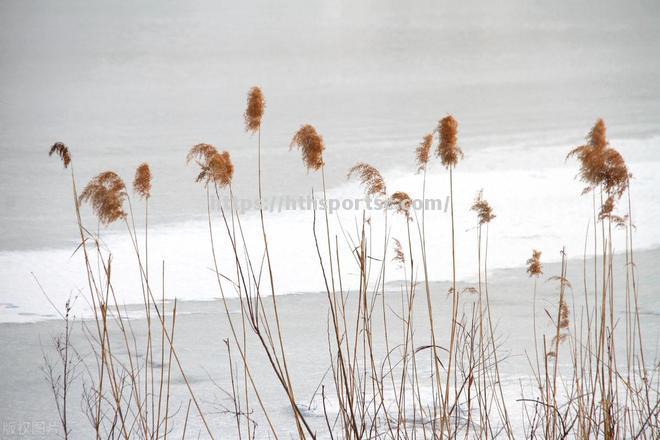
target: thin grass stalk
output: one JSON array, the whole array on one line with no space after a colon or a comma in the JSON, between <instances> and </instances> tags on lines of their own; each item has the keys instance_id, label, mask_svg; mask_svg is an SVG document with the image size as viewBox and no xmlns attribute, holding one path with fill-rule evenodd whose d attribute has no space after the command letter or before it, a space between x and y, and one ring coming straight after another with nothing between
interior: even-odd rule
<instances>
[{"instance_id":1,"label":"thin grass stalk","mask_svg":"<svg viewBox=\"0 0 660 440\"><path fill-rule=\"evenodd\" d=\"M265 226L262 203L261 166L261 125L258 129L258 182L260 219L269 278L271 290L271 294L274 312L276 328L281 356L283 366L283 370L286 383L292 398L292 403L295 407L295 402L294 391L288 369L285 352L284 343L277 304L271 260ZM293 411L296 416L296 425L301 439L305 438L303 427L298 417L297 406Z\"/></svg>"},{"instance_id":2,"label":"thin grass stalk","mask_svg":"<svg viewBox=\"0 0 660 440\"><path fill-rule=\"evenodd\" d=\"M443 434L443 429L446 421L447 427L449 429L449 424L447 408L449 404L449 395L452 367L455 361L453 357L455 346L456 326L456 322L458 310L458 296L456 286L456 269L455 246L455 231L453 193L453 165L449 165L450 197L451 233L452 265L452 303L449 356L448 360L447 369L446 384L444 402L444 416L441 425L441 439ZM447 434L450 438L449 430Z\"/></svg>"},{"instance_id":3,"label":"thin grass stalk","mask_svg":"<svg viewBox=\"0 0 660 440\"><path fill-rule=\"evenodd\" d=\"M244 366L248 374L249 379L258 401L270 428L274 438L278 439L277 432L265 407L252 376L247 359L238 342L239 340L231 315L220 277L220 273L215 250L215 244L211 218L210 195L208 188L206 189L207 201L207 214L209 230L209 235L212 255L214 266L214 271L216 275L216 279L224 308L234 340L238 348ZM230 237L234 251L237 254L233 237Z\"/></svg>"}]
</instances>

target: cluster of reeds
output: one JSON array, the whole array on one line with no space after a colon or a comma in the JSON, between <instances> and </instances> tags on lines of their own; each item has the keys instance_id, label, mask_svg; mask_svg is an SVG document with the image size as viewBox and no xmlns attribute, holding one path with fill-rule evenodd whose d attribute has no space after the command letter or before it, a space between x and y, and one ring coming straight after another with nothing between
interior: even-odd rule
<instances>
[{"instance_id":1,"label":"cluster of reeds","mask_svg":"<svg viewBox=\"0 0 660 440\"><path fill-rule=\"evenodd\" d=\"M66 332L55 340L60 363L45 358L45 371L50 382L57 405L64 438L69 438L73 429L67 421L67 414L70 409L68 390L74 380L81 380L83 392L81 400L82 409L91 427L91 436L98 438L165 438L174 424L186 426L192 403L206 427L205 417L182 368L174 344L177 303L168 310L164 295L164 285L160 294L148 274L147 239L147 203L151 193L151 171L148 164L142 163L136 170L133 189L137 196L145 200L144 248L140 250L139 233L135 225L132 208L126 209L126 203L131 201L128 189L119 175L112 171L105 171L90 180L79 195L72 166L71 173L75 209L80 242L76 252L82 253L87 281L85 299L91 307L93 319L82 321L82 331L88 342L92 357L80 357L79 348L71 347L70 304L61 314L66 323ZM145 309L145 339L141 340L129 320L125 304L118 302L112 277L112 254L102 246L101 229L89 227L82 222L81 208L83 203L88 203L101 224L105 225L120 221L124 223L136 255ZM191 393L185 414L175 410L170 401L171 382L175 375L182 378ZM57 154L68 168L71 163L69 148L62 143L56 143L49 152ZM56 371L58 363L62 365L61 371Z\"/></svg>"},{"instance_id":2,"label":"cluster of reeds","mask_svg":"<svg viewBox=\"0 0 660 440\"><path fill-rule=\"evenodd\" d=\"M561 272L547 279L559 284L559 295L555 312L544 310L550 321L550 333L537 337L535 324L535 357L529 360L539 393L533 398L522 400L536 405L527 414L527 435L548 438L656 438L660 430L658 425L660 412L658 389L646 363L638 300L638 276L633 253L633 225L629 190L631 174L620 153L607 142L605 122L600 118L586 137L586 143L571 150L566 158L576 157L580 163L579 179L588 185L582 194L591 193L593 198L593 215L591 223L593 252L590 283L586 242L583 261L584 275L581 298L568 280L566 252L562 250ZM615 288L614 253L612 243L617 233L625 233L625 292ZM528 275L535 278L534 293L536 298L536 281L543 273L538 250L528 261ZM627 203L622 209L625 214L617 216L614 212L624 195ZM573 303L573 314L568 301Z\"/></svg>"},{"instance_id":3,"label":"cluster of reeds","mask_svg":"<svg viewBox=\"0 0 660 440\"><path fill-rule=\"evenodd\" d=\"M231 186L234 170L229 154L205 143L192 146L186 159L199 165L197 180L205 185L212 264L231 334L224 342L229 356L229 372L236 438L295 436L302 438L493 438L497 437L588 438L658 438L658 389L653 387L644 357L633 254L628 169L620 154L606 142L604 121L599 120L584 144L569 153L581 160L580 176L594 196L594 250L593 289L585 281L583 314L577 317L573 290L567 278L567 257L563 250L560 274L548 278L560 284L556 310L546 310L549 325L534 322L535 355L528 357L535 395L522 397L525 419L524 433L514 429L511 419L512 404L504 394L500 369L503 364L488 287L488 233L496 213L480 191L474 201L478 277L476 285L459 287L456 277L456 253L453 172L464 154L458 145L458 121L451 115L442 118L433 132L426 135L414 153L417 171L423 171L422 192L424 199L433 143L437 142L436 154L447 171L452 223L447 233L452 264L449 298L431 289L432 268L427 262L425 213L414 211L409 194L399 191L389 193L384 178L375 166L360 162L348 171L348 178L357 177L367 197L383 199L383 236L374 236L371 218L362 213L353 232L331 229L326 202L323 226L319 227L314 209L311 228L327 303L328 372L319 386L322 423L312 419L297 398L290 363L304 361L287 356L286 323L279 318L277 281L271 261L265 215L259 210L263 250L249 247ZM143 250L131 210L123 207L130 196L121 178L113 172L99 173L78 196L72 169L73 192L94 317L87 329L94 350L96 367L88 370L85 403L96 438L165 438L174 422L187 426L191 404L209 437L229 435L213 431L180 363L174 341L176 302L167 317L164 295L158 298L149 274L146 218ZM102 224L123 220L136 253L143 294L148 338L140 347L115 296L111 275L111 257L99 244L100 238L81 223L80 203L88 201ZM625 369L616 358L618 316L614 309L612 224L622 224L626 233L627 284L624 342L626 346ZM250 354L254 349L262 353L290 409L292 426L279 426L261 396ZM305 123L294 135L289 148L299 147L307 171L320 171L324 201L326 197L324 139L313 126ZM248 133L257 133L258 196L261 201L261 127L266 103L260 87L249 90L244 124ZM184 380L190 395L185 416L171 412L169 392L173 365ZM145 163L135 172L134 191L145 200L145 219L151 190L151 172ZM219 220L233 257L231 265L220 267L214 222ZM404 278L398 294L386 291L390 260L402 269ZM534 250L526 271L534 280L534 309L537 281L543 274L540 251ZM67 147L58 143L51 148L68 166L72 162ZM617 201L628 194L627 215L614 216ZM406 237L392 237L388 223L402 222ZM342 273L358 273L358 288L347 288ZM449 314L439 321L433 309L448 301ZM241 314L231 314L228 297L237 297ZM229 192L229 205L211 203L224 191ZM268 426L257 426L252 413L261 412ZM339 257L346 249L352 257L347 261ZM120 341L110 341L110 334L120 334ZM419 287L423 289L421 302L417 297ZM387 208L395 208L391 219ZM119 346L125 355L115 354Z\"/></svg>"}]
</instances>

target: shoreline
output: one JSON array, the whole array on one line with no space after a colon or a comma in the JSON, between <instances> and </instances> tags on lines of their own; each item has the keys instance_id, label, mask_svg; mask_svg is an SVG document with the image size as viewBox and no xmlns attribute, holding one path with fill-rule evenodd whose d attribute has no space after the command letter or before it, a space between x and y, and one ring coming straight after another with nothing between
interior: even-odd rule
<instances>
[{"instance_id":1,"label":"shoreline","mask_svg":"<svg viewBox=\"0 0 660 440\"><path fill-rule=\"evenodd\" d=\"M489 269L488 277L491 283L500 283L513 280L525 273L525 266ZM28 312L22 312L17 315L24 320L6 320L0 321L0 326L15 324L34 324L45 321L62 321L54 310L50 315L46 315ZM205 304L221 303L222 299L220 296L194 299L183 299L165 296L165 301L167 305L173 304L175 300L179 306L189 305L193 310L203 309ZM634 255L638 266L641 259L646 266L648 261L657 261L660 265L660 247L653 247L649 249L636 250ZM136 302L123 303L121 307L130 314L126 318L133 320L144 319L144 304ZM324 290L316 291L301 291L278 293L277 298L304 296L326 295ZM385 283L385 289L388 294L398 291L404 279L393 279ZM451 285L450 280L429 280L433 291ZM466 286L476 283L476 276L469 276L461 279L457 279L457 283ZM569 268L582 265L584 257L576 257L567 259ZM553 268L558 274L559 261L550 261L543 264L547 268ZM642 276L657 278L658 285L660 285L660 276L650 270ZM93 316L77 316L76 320L93 321ZM623 252L614 252L615 262L621 259L624 254ZM12 308L12 304L0 303L0 308L4 307L8 309ZM228 302L237 302L237 297L227 297ZM586 254L587 261L593 261L593 255ZM271 297L267 294L262 297ZM60 307L64 304L55 304ZM36 316L36 319L29 319Z\"/></svg>"},{"instance_id":2,"label":"shoreline","mask_svg":"<svg viewBox=\"0 0 660 440\"><path fill-rule=\"evenodd\" d=\"M44 355L53 356L52 338L63 331L63 321L55 319L26 323L0 323L0 368L3 372L0 382L5 397L0 404L1 423L56 421L54 401L41 371ZM229 390L228 359L223 340L231 336L222 302L218 300L177 301L176 345L187 375L196 394L205 405L206 410L213 413L212 426L220 432L233 429L235 420L218 409L228 402L218 387ZM285 347L299 402L306 402L310 419L321 426L324 422L316 391L328 367L327 334L327 301L324 294L305 293L281 295L277 297L285 338ZM520 397L521 386L531 380L526 358L532 352L532 282L522 268L495 271L489 277L488 287L498 341L501 345L504 392L512 401ZM660 339L660 274L652 270L660 263L660 249L635 253L639 274L639 299L644 338L649 361L658 358ZM258 346L250 337L249 361L270 415L279 427L290 427L290 409ZM546 280L559 272L559 264L545 264L544 280L538 283L536 318L539 333L545 333L550 328L542 309L554 310L557 298L557 283ZM431 287L440 346L447 344L448 282L432 282ZM423 288L420 283L415 301L416 337L415 345L421 346L428 343L428 328L424 318L426 310ZM582 265L580 259L569 260L568 278L574 284L570 310L580 311L582 298ZM91 355L85 330L91 320L75 320L72 344L85 360ZM78 390L74 389L71 419L76 433L87 432L88 424L80 410ZM176 375L172 384L173 400L184 413L188 393L181 378ZM394 311L402 305L396 282L390 282L382 300L389 310ZM127 320L136 330L137 345L144 342L144 318L137 315ZM625 262L614 256L615 284L625 283ZM238 320L240 312L237 299L227 299L231 316ZM463 312L469 312L475 295L462 293ZM191 417L190 426L196 429L190 433L203 432L201 421ZM263 435L267 433L266 421L259 419L259 432ZM459 289L463 292L473 283L459 283ZM127 306L129 314L143 306ZM348 310L355 306L349 294ZM378 293L375 304L380 308L381 297ZM398 330L391 329L396 340ZM172 301L165 305L171 311ZM569 367L564 361L559 368ZM281 435L290 434L285 428Z\"/></svg>"}]
</instances>

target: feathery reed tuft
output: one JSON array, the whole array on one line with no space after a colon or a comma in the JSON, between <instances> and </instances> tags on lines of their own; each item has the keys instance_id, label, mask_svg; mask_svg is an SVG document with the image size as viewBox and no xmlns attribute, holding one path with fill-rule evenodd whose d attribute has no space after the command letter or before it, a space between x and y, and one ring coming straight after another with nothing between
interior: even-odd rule
<instances>
[{"instance_id":1,"label":"feathery reed tuft","mask_svg":"<svg viewBox=\"0 0 660 440\"><path fill-rule=\"evenodd\" d=\"M404 215L407 220L412 220L411 212L412 201L410 197L407 193L398 191L392 194L388 201L388 207L396 207L396 212Z\"/></svg>"},{"instance_id":2,"label":"feathery reed tuft","mask_svg":"<svg viewBox=\"0 0 660 440\"><path fill-rule=\"evenodd\" d=\"M71 158L68 147L64 143L60 142L56 142L49 150L49 156L53 155L54 153L58 155L62 161L65 169L67 168L71 161Z\"/></svg>"},{"instance_id":3,"label":"feathery reed tuft","mask_svg":"<svg viewBox=\"0 0 660 440\"><path fill-rule=\"evenodd\" d=\"M552 341L552 345L560 344L569 337L570 316L569 309L568 305L563 295L562 295L560 299L559 312L559 321L557 324L557 334L553 337ZM552 352L548 354L556 356L556 352Z\"/></svg>"},{"instance_id":4,"label":"feathery reed tuft","mask_svg":"<svg viewBox=\"0 0 660 440\"><path fill-rule=\"evenodd\" d=\"M430 152L432 144L433 138L433 134L432 133L425 135L422 141L416 150L416 161L418 168L418 173L426 169L430 156Z\"/></svg>"},{"instance_id":5,"label":"feathery reed tuft","mask_svg":"<svg viewBox=\"0 0 660 440\"><path fill-rule=\"evenodd\" d=\"M138 194L141 198L149 198L151 193L151 173L149 165L146 163L142 163L136 170L133 186L134 192Z\"/></svg>"},{"instance_id":6,"label":"feathery reed tuft","mask_svg":"<svg viewBox=\"0 0 660 440\"><path fill-rule=\"evenodd\" d=\"M606 138L606 128L605 123L601 118L596 123L587 136L585 144L574 148L569 152L566 159L576 156L580 163L580 169L579 173L580 179L588 185L584 192L588 192L601 185L604 191L609 195L613 195L620 198L628 187L631 175L623 158L619 152L610 146Z\"/></svg>"},{"instance_id":7,"label":"feathery reed tuft","mask_svg":"<svg viewBox=\"0 0 660 440\"><path fill-rule=\"evenodd\" d=\"M193 146L190 150L186 158L186 163L189 163L193 160L197 161L199 165L207 163L213 155L218 153L216 148L209 144L201 143Z\"/></svg>"},{"instance_id":8,"label":"feathery reed tuft","mask_svg":"<svg viewBox=\"0 0 660 440\"><path fill-rule=\"evenodd\" d=\"M527 260L527 272L530 277L535 276L539 276L543 274L542 267L543 269L540 259L542 252L538 250L534 249L532 252L532 257Z\"/></svg>"},{"instance_id":9,"label":"feathery reed tuft","mask_svg":"<svg viewBox=\"0 0 660 440\"><path fill-rule=\"evenodd\" d=\"M187 156L187 163L194 159L202 169L196 178L196 182L200 182L204 181L206 185L212 182L220 187L224 187L230 184L233 177L234 167L229 154L226 150L219 154L216 148L209 144L197 144L191 148Z\"/></svg>"},{"instance_id":10,"label":"feathery reed tuft","mask_svg":"<svg viewBox=\"0 0 660 440\"><path fill-rule=\"evenodd\" d=\"M483 199L483 190L480 190L477 195L473 204L470 210L477 212L478 219L480 225L487 224L496 217L493 212L492 208L487 201Z\"/></svg>"},{"instance_id":11,"label":"feathery reed tuft","mask_svg":"<svg viewBox=\"0 0 660 440\"><path fill-rule=\"evenodd\" d=\"M206 170L206 174L207 182L211 181L221 187L229 185L233 177L234 167L229 154L226 150L221 153L218 153L212 156L208 163L208 170ZM197 181L201 180L199 175Z\"/></svg>"},{"instance_id":12,"label":"feathery reed tuft","mask_svg":"<svg viewBox=\"0 0 660 440\"><path fill-rule=\"evenodd\" d=\"M360 181L361 185L365 187L366 193L368 195L377 197L379 196L384 197L386 194L386 186L383 178L378 169L371 165L361 162L352 167L347 174L347 178L350 179L355 174L357 174Z\"/></svg>"},{"instance_id":13,"label":"feathery reed tuft","mask_svg":"<svg viewBox=\"0 0 660 440\"><path fill-rule=\"evenodd\" d=\"M98 175L90 181L79 196L79 202L89 202L92 208L102 224L109 224L115 221L126 217L126 213L123 209L123 203L127 195L125 185L122 179L113 171L107 171Z\"/></svg>"},{"instance_id":14,"label":"feathery reed tuft","mask_svg":"<svg viewBox=\"0 0 660 440\"><path fill-rule=\"evenodd\" d=\"M560 313L559 328L562 329L568 329L570 323L569 314L569 310L568 305L563 297L560 303Z\"/></svg>"},{"instance_id":15,"label":"feathery reed tuft","mask_svg":"<svg viewBox=\"0 0 660 440\"><path fill-rule=\"evenodd\" d=\"M262 119L265 109L265 99L262 91L259 86L254 86L248 91L247 106L244 116L245 120L245 127L246 131L253 133L260 129Z\"/></svg>"},{"instance_id":16,"label":"feathery reed tuft","mask_svg":"<svg viewBox=\"0 0 660 440\"><path fill-rule=\"evenodd\" d=\"M442 164L447 168L456 166L459 160L463 158L463 151L457 146L458 138L458 122L453 116L449 115L440 120L437 129L439 136L439 145L436 153L441 159Z\"/></svg>"},{"instance_id":17,"label":"feathery reed tuft","mask_svg":"<svg viewBox=\"0 0 660 440\"><path fill-rule=\"evenodd\" d=\"M323 157L323 152L325 148L322 136L318 134L315 128L309 124L305 124L295 134L290 144L290 149L296 146L302 150L303 161L308 169L317 170L321 168L324 164Z\"/></svg>"},{"instance_id":18,"label":"feathery reed tuft","mask_svg":"<svg viewBox=\"0 0 660 440\"><path fill-rule=\"evenodd\" d=\"M625 226L629 218L628 214L622 216L614 214L615 204L615 200L613 195L610 195L601 206L598 216L599 220L607 219L618 226L622 227Z\"/></svg>"},{"instance_id":19,"label":"feathery reed tuft","mask_svg":"<svg viewBox=\"0 0 660 440\"><path fill-rule=\"evenodd\" d=\"M398 266L403 266L405 263L405 254L404 254L402 246L399 240L395 238L392 238L394 245L394 255L392 259L393 262L397 263Z\"/></svg>"}]
</instances>

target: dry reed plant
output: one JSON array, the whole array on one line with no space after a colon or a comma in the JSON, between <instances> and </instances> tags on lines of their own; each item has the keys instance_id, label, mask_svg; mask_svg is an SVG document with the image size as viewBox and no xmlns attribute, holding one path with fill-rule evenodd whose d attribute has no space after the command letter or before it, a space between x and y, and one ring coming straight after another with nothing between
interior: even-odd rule
<instances>
[{"instance_id":1,"label":"dry reed plant","mask_svg":"<svg viewBox=\"0 0 660 440\"><path fill-rule=\"evenodd\" d=\"M433 135L434 134L430 133L425 135L422 141L416 150L416 161L418 169L418 172L427 170L426 169L430 158L430 154L433 140Z\"/></svg>"},{"instance_id":2,"label":"dry reed plant","mask_svg":"<svg viewBox=\"0 0 660 440\"><path fill-rule=\"evenodd\" d=\"M542 254L542 252L538 250L534 249L532 252L532 256L526 261L527 267L526 271L530 277L537 277L543 274L543 267L540 259Z\"/></svg>"},{"instance_id":3,"label":"dry reed plant","mask_svg":"<svg viewBox=\"0 0 660 440\"><path fill-rule=\"evenodd\" d=\"M295 134L290 144L290 148L297 147L301 150L303 161L308 170L318 170L324 165L323 156L323 152L325 148L322 136L318 134L315 128L309 124L305 124Z\"/></svg>"},{"instance_id":4,"label":"dry reed plant","mask_svg":"<svg viewBox=\"0 0 660 440\"><path fill-rule=\"evenodd\" d=\"M125 184L121 178L112 170L101 173L91 180L83 190L79 197L79 202L89 202L102 224L108 224L127 217L127 215L123 208L123 203L127 196Z\"/></svg>"},{"instance_id":5,"label":"dry reed plant","mask_svg":"<svg viewBox=\"0 0 660 440\"><path fill-rule=\"evenodd\" d=\"M135 179L134 177L133 186L134 192L142 198L146 199L151 196L151 173L149 165L146 163L141 163L136 170Z\"/></svg>"},{"instance_id":6,"label":"dry reed plant","mask_svg":"<svg viewBox=\"0 0 660 440\"><path fill-rule=\"evenodd\" d=\"M207 187L210 182L221 188L230 185L233 177L234 167L229 154L227 151L219 152L211 144L197 144L191 148L187 156L187 162L195 160L201 169L196 179L197 182L204 182Z\"/></svg>"},{"instance_id":7,"label":"dry reed plant","mask_svg":"<svg viewBox=\"0 0 660 440\"><path fill-rule=\"evenodd\" d=\"M262 118L265 110L265 99L262 90L257 86L250 88L248 94L247 103L247 107L244 115L246 131L253 133L259 130L261 127Z\"/></svg>"},{"instance_id":8,"label":"dry reed plant","mask_svg":"<svg viewBox=\"0 0 660 440\"><path fill-rule=\"evenodd\" d=\"M594 286L589 287L584 273L584 305L580 311L567 276L567 255L562 250L560 274L549 279L559 281L559 296L545 312L552 327L537 338L536 311L536 283L543 274L540 251L534 250L526 263L526 273L534 279L534 329L535 359L529 358L533 397L522 396L525 433L513 432L510 398L504 394L500 371L506 367L496 333L497 307L491 307L488 278L489 229L496 214L480 190L469 209L475 213L477 282L474 286L457 286L455 228L453 170L464 155L458 145L458 122L450 115L438 123L439 144L436 152L448 172L451 207L451 307L447 316L434 315L432 309L444 298L431 288L432 273L427 265L424 211L420 223L409 194L397 190L388 197L385 181L378 169L362 161L349 170L348 178L357 177L366 195L377 198L403 216L390 221L404 225L407 240L392 238L387 208L382 211L383 235L372 231L378 220L362 212L351 232L339 220L337 232L329 225L327 204L324 205L327 252L317 233L316 210L312 214L311 231L327 298L328 367L311 400L321 404L321 417L316 417L297 399L295 380L304 359L287 357L285 327L278 310L276 277L270 254L264 216L260 209L262 255L254 254L231 188L234 170L230 155L206 143L192 146L186 158L201 166L196 180L205 184L210 243L214 272L232 338L223 340L229 357L227 404L215 417L229 416L239 439L296 437L302 439L447 439L539 437L556 440L570 438L658 438L660 410L658 392L644 360L633 254L629 188L631 175L621 155L607 143L604 121L599 120L587 137L587 142L568 153L580 161L580 176L594 196L594 227L598 220L600 235L594 233ZM174 426L182 426L185 438L193 403L208 437L232 435L214 430L180 362L175 344L176 305L167 313L164 292L158 299L149 276L147 226L144 231L144 249L140 250L132 210L124 211L124 201L131 202L121 177L110 171L95 176L78 197L72 170L74 201L94 317L84 328L94 356L86 370L83 406L95 438L167 438ZM131 323L118 303L112 277L112 255L99 244L101 231L93 233L82 224L78 202L89 202L102 225L123 219L137 258L145 309L145 344L138 342ZM323 139L312 125L302 125L289 145L300 149L306 170L321 171L324 200L326 196ZM626 313L615 310L613 273L612 225L620 225L626 236ZM262 394L251 359L256 348L281 391L290 418L274 418L276 412ZM250 89L244 115L246 132L258 134L258 194L261 201L261 126L266 102L260 88ZM190 396L185 414L172 410L170 387L173 379L172 366L177 368ZM132 189L145 202L145 224L151 189L151 172L146 162L137 169ZM423 172L422 203L433 134L426 135L415 151L415 172ZM215 225L219 219L231 258L219 259ZM418 322L417 288L423 281L427 299L420 309L428 315L428 323ZM68 168L72 161L67 147L58 142L51 149ZM226 187L230 197L229 207L222 203L212 208L211 195ZM615 216L616 203L628 194L628 214ZM238 315L228 306L227 289L237 294ZM386 266L396 264L404 280L392 280ZM449 327L441 335L447 346L436 337L435 319ZM344 274L356 275L357 287L348 289ZM621 342L626 344L625 360L618 360L616 347ZM54 398L61 403L63 394L55 384ZM65 436L70 426L63 420ZM272 305L263 301L270 294ZM257 412L264 424L256 423Z\"/></svg>"},{"instance_id":9,"label":"dry reed plant","mask_svg":"<svg viewBox=\"0 0 660 440\"><path fill-rule=\"evenodd\" d=\"M75 178L72 170L72 184L77 224L80 235L80 243L76 251L83 254L88 287L88 302L92 309L92 320L83 322L82 331L90 346L92 355L82 359L84 373L77 377L83 388L82 409L96 438L159 438L167 435L174 416L170 402L170 385L172 378L172 364L176 365L209 437L214 438L203 412L184 371L173 343L176 314L176 300L171 311L171 322L167 322L164 295L159 303L154 296L141 252L138 248L136 231L131 214L124 211L123 205L128 196L124 182L116 173L109 171L99 174L88 183L81 194L77 194ZM133 327L125 314L124 304L118 303L112 276L112 254L101 246L100 229L97 234L83 224L79 202L89 202L101 224L108 224L118 220L123 220L135 252L144 296L146 316L146 348L140 349ZM150 195L150 175L147 164L138 168L135 191L147 200ZM152 333L150 316L153 308L158 321L158 331ZM160 335L160 361L156 362L152 351ZM65 437L69 427L63 427ZM188 412L183 424L187 424ZM66 157L70 159L67 148Z\"/></svg>"},{"instance_id":10,"label":"dry reed plant","mask_svg":"<svg viewBox=\"0 0 660 440\"><path fill-rule=\"evenodd\" d=\"M349 179L356 174L361 184L365 189L366 194L370 196L381 197L386 197L386 184L381 174L378 169L371 165L362 162L355 165L348 171L347 176Z\"/></svg>"},{"instance_id":11,"label":"dry reed plant","mask_svg":"<svg viewBox=\"0 0 660 440\"><path fill-rule=\"evenodd\" d=\"M442 163L449 171L450 201L451 231L452 275L452 285L450 291L452 295L452 312L451 321L449 354L446 371L447 369L444 403L444 407L445 413L441 419L440 429L442 432L449 423L447 410L449 407L450 383L455 361L454 357L455 351L457 321L458 317L459 302L458 291L456 287L456 254L455 231L454 202L453 179L453 170L463 156L463 152L458 146L458 122L453 116L449 115L440 120L436 130L439 135L439 143L436 153L440 158Z\"/></svg>"},{"instance_id":12,"label":"dry reed plant","mask_svg":"<svg viewBox=\"0 0 660 440\"><path fill-rule=\"evenodd\" d=\"M56 142L49 150L49 156L55 154L59 156L62 161L65 168L67 168L71 162L71 158L68 147L64 143L60 142Z\"/></svg>"},{"instance_id":13,"label":"dry reed plant","mask_svg":"<svg viewBox=\"0 0 660 440\"><path fill-rule=\"evenodd\" d=\"M480 225L483 225L489 223L496 217L493 212L491 207L487 201L483 199L483 190L480 190L477 195L473 204L471 207L471 210L476 212L478 217L478 221Z\"/></svg>"},{"instance_id":14,"label":"dry reed plant","mask_svg":"<svg viewBox=\"0 0 660 440\"><path fill-rule=\"evenodd\" d=\"M394 244L394 255L391 260L401 266L405 265L405 257L401 243L398 239L394 238L392 240Z\"/></svg>"},{"instance_id":15,"label":"dry reed plant","mask_svg":"<svg viewBox=\"0 0 660 440\"><path fill-rule=\"evenodd\" d=\"M436 154L440 158L443 165L448 168L456 166L463 157L463 152L458 146L458 122L453 116L449 115L440 120L436 129L439 134L439 142Z\"/></svg>"},{"instance_id":16,"label":"dry reed plant","mask_svg":"<svg viewBox=\"0 0 660 440\"><path fill-rule=\"evenodd\" d=\"M587 143L571 150L566 158L576 157L580 163L580 179L588 185L584 192L590 191L600 186L610 196L621 197L628 187L631 174L619 152L610 146L606 138L606 126L603 119L599 119L586 137Z\"/></svg>"},{"instance_id":17,"label":"dry reed plant","mask_svg":"<svg viewBox=\"0 0 660 440\"><path fill-rule=\"evenodd\" d=\"M395 208L396 213L403 214L407 220L412 220L411 207L412 209L412 200L408 194L404 192L398 191L392 194L388 200L388 206Z\"/></svg>"}]
</instances>

